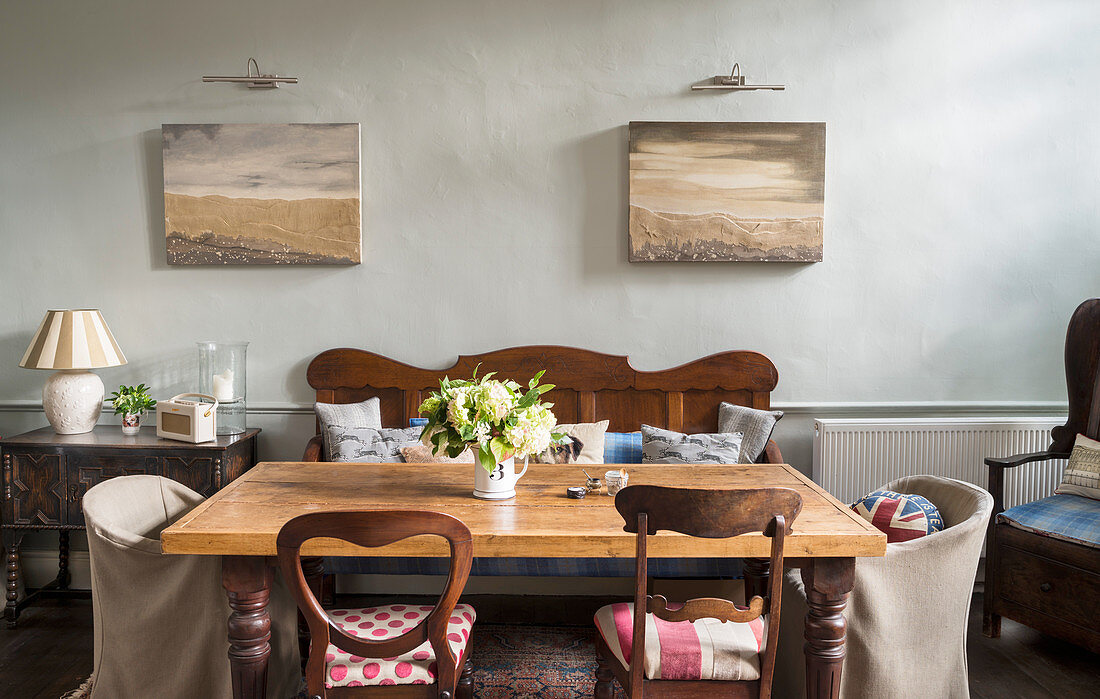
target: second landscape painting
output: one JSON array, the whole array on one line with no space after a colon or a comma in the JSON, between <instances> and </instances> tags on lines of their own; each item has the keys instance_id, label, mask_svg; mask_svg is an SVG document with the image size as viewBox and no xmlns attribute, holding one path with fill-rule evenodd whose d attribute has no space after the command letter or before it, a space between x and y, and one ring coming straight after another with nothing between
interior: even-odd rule
<instances>
[{"instance_id":1,"label":"second landscape painting","mask_svg":"<svg viewBox=\"0 0 1100 699\"><path fill-rule=\"evenodd\" d=\"M722 123L632 122L629 127L629 261L777 261L814 262L822 260L825 158L825 123Z\"/></svg>"},{"instance_id":2,"label":"second landscape painting","mask_svg":"<svg viewBox=\"0 0 1100 699\"><path fill-rule=\"evenodd\" d=\"M359 124L175 124L162 126L166 242L168 264L320 264L347 265L360 263L361 236Z\"/></svg>"}]
</instances>

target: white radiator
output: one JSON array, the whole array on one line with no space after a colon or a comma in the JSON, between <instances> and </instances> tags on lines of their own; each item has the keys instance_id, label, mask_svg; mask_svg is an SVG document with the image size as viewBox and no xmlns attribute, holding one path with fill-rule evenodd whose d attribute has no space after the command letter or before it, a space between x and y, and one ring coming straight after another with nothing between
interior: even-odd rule
<instances>
[{"instance_id":1,"label":"white radiator","mask_svg":"<svg viewBox=\"0 0 1100 699\"><path fill-rule=\"evenodd\" d=\"M1050 428L1066 423L1064 418L884 418L880 419L815 419L812 478L845 504L851 502L903 475L930 474L952 478L987 487L988 471L983 458L1046 450L1050 444ZM1051 495L1059 482L1065 461L1029 464L1005 471L1005 507Z\"/></svg>"}]
</instances>

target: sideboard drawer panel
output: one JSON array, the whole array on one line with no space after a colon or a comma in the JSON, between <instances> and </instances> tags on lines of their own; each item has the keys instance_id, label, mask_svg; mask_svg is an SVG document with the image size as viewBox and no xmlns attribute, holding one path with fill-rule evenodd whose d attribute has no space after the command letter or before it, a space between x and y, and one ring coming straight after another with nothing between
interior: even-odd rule
<instances>
[{"instance_id":1,"label":"sideboard drawer panel","mask_svg":"<svg viewBox=\"0 0 1100 699\"><path fill-rule=\"evenodd\" d=\"M215 482L220 480L216 473L216 467L220 468L221 462L221 456L214 457L204 456L197 457L179 456L165 456L162 461L160 474L183 484L189 488L205 496L213 494L221 486Z\"/></svg>"},{"instance_id":2,"label":"sideboard drawer panel","mask_svg":"<svg viewBox=\"0 0 1100 699\"><path fill-rule=\"evenodd\" d=\"M118 476L148 474L159 475L161 468L161 458L137 451L129 452L116 450L99 452L92 450L70 453L68 459L69 496L67 505L68 513L67 524L81 526L85 525L82 509L82 498L90 488L101 482Z\"/></svg>"},{"instance_id":3,"label":"sideboard drawer panel","mask_svg":"<svg viewBox=\"0 0 1100 699\"><path fill-rule=\"evenodd\" d=\"M55 526L65 524L66 504L68 495L64 474L65 467L63 454L46 451L30 450L26 451L5 451L5 469L10 468L10 484L5 482L5 511L14 525Z\"/></svg>"},{"instance_id":4,"label":"sideboard drawer panel","mask_svg":"<svg viewBox=\"0 0 1100 699\"><path fill-rule=\"evenodd\" d=\"M1000 595L1004 598L1051 616L1066 619L1089 619L1095 612L1096 599L1100 599L1100 576L1012 546L1003 546L999 551L1000 559L997 566Z\"/></svg>"}]
</instances>

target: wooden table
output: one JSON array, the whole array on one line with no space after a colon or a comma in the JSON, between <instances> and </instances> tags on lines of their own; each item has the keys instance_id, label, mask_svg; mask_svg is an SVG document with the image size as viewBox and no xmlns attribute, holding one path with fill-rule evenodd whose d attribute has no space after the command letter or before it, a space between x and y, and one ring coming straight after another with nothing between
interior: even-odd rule
<instances>
[{"instance_id":1,"label":"wooden table","mask_svg":"<svg viewBox=\"0 0 1100 699\"><path fill-rule=\"evenodd\" d=\"M6 551L7 588L4 614L10 627L15 627L20 610L33 602L38 593L59 594L68 592L70 577L68 566L70 531L84 529L82 498L89 488L104 480L120 475L153 474L173 479L204 495L211 495L256 464L258 427L247 429L242 434L218 437L213 441L197 444L158 438L154 426L142 427L138 435L123 435L119 426L99 425L88 433L61 436L48 427L5 438L0 442L3 470L2 532ZM19 549L24 534L38 530L59 530L59 565L57 578L42 589L18 601L17 588L20 571Z\"/></svg>"},{"instance_id":2,"label":"wooden table","mask_svg":"<svg viewBox=\"0 0 1100 699\"><path fill-rule=\"evenodd\" d=\"M281 525L299 514L323 510L382 509L425 509L446 512L463 520L472 531L475 557L572 557L582 555L633 558L635 538L626 532L610 497L593 495L579 501L565 498L565 486L584 482L576 465L532 465L517 488L519 497L510 501L482 501L473 499L471 465L318 463L261 463L163 532L162 549L169 554L223 555L223 581L232 611L227 622L235 697L264 697L270 620L265 609L275 569L276 538ZM670 484L734 488L781 486L795 489L803 496L803 509L784 545L791 566L800 566L810 605L805 626L808 697L838 697L845 649L845 621L842 614L853 583L854 557L885 555L886 537L789 465L631 465L627 465L631 484ZM725 539L698 539L663 531L649 539L650 557L714 557L767 558L770 540L758 534ZM339 540L315 539L302 548L306 556L447 556L446 543L432 537L414 537L384 548L367 550ZM763 590L769 570L755 560L746 566L747 593Z\"/></svg>"}]
</instances>

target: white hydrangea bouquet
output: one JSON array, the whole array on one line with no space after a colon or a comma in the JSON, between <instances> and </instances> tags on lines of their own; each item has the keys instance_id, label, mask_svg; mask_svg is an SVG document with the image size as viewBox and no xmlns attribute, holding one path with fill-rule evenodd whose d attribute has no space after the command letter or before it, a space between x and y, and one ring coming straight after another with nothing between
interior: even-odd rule
<instances>
[{"instance_id":1,"label":"white hydrangea bouquet","mask_svg":"<svg viewBox=\"0 0 1100 699\"><path fill-rule=\"evenodd\" d=\"M566 436L555 430L556 418L550 409L554 404L541 401L541 395L555 388L553 384L539 385L543 371L538 372L529 382L526 391L513 380L500 381L492 379L494 373L489 373L478 379L476 367L471 380L442 378L439 391L433 393L419 406L419 414L428 421L421 434L421 441L437 455L445 453L454 459L469 446L476 454L478 462L490 473L502 462L513 456L520 459L545 451L553 443L560 443Z\"/></svg>"}]
</instances>

